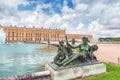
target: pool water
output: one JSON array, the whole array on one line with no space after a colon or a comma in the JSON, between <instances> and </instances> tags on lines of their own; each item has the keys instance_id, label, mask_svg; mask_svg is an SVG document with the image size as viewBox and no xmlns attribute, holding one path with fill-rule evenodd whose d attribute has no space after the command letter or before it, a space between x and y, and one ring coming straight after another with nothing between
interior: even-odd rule
<instances>
[{"instance_id":1,"label":"pool water","mask_svg":"<svg viewBox=\"0 0 120 80\"><path fill-rule=\"evenodd\" d=\"M52 61L54 56L55 56L57 52L57 48L53 46L49 46L44 44L32 44L16 43L10 43L8 44L0 44L0 78L5 77L17 75L21 75L23 74L35 72L42 71L44 70L44 64L48 62L51 62Z\"/></svg>"}]
</instances>

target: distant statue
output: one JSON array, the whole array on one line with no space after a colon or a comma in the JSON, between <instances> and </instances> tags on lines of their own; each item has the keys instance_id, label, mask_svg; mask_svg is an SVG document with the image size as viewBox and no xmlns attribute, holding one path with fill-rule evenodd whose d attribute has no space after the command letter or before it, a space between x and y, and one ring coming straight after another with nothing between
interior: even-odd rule
<instances>
[{"instance_id":1,"label":"distant statue","mask_svg":"<svg viewBox=\"0 0 120 80\"><path fill-rule=\"evenodd\" d=\"M47 42L48 44L49 45L50 45L50 41L49 38Z\"/></svg>"},{"instance_id":2,"label":"distant statue","mask_svg":"<svg viewBox=\"0 0 120 80\"><path fill-rule=\"evenodd\" d=\"M66 52L66 47L64 45L64 41L62 39L60 42L59 40L58 52L57 50L58 54L57 54L54 59L54 63L58 65L59 65L59 63L63 61L66 57L67 51Z\"/></svg>"},{"instance_id":3,"label":"distant statue","mask_svg":"<svg viewBox=\"0 0 120 80\"><path fill-rule=\"evenodd\" d=\"M75 43L75 39L73 37L72 42L73 46Z\"/></svg>"}]
</instances>

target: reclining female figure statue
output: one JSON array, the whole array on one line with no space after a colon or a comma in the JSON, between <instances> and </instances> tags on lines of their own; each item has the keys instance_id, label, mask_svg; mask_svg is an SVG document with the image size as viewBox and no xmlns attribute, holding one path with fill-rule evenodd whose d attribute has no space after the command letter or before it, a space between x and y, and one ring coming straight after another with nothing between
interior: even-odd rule
<instances>
[{"instance_id":1,"label":"reclining female figure statue","mask_svg":"<svg viewBox=\"0 0 120 80\"><path fill-rule=\"evenodd\" d=\"M74 49L79 48L79 52L75 54L72 54L72 55L65 59L59 65L65 66L72 62L72 61L74 61L74 60L79 58L82 57L82 59L86 60L86 56L88 52L89 51L90 45L88 43L89 41L87 37L83 37L82 40L84 42L82 44L80 44L78 46L73 46L69 44L68 41L67 41L67 45L69 45L71 48L74 48ZM67 38L67 37L66 37ZM67 39L66 40L67 40Z\"/></svg>"}]
</instances>

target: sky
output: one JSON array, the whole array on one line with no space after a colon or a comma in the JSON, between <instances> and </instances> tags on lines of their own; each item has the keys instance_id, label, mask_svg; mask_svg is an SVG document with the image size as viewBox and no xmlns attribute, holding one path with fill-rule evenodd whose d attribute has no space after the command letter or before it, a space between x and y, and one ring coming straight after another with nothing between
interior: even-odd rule
<instances>
[{"instance_id":1,"label":"sky","mask_svg":"<svg viewBox=\"0 0 120 80\"><path fill-rule=\"evenodd\" d=\"M98 39L100 37L120 37L120 0L0 0L0 24L4 26L16 25L17 26L21 27L25 26L27 27L31 27L35 26L35 27L54 28L65 29L66 31L66 33L75 34L89 34L93 35L94 39Z\"/></svg>"}]
</instances>

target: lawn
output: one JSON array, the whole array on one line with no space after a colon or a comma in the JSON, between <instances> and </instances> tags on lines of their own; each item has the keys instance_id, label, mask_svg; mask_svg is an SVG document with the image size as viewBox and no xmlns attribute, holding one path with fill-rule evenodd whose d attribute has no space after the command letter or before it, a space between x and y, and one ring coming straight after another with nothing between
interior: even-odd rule
<instances>
[{"instance_id":1,"label":"lawn","mask_svg":"<svg viewBox=\"0 0 120 80\"><path fill-rule=\"evenodd\" d=\"M89 77L82 79L83 80L120 80L120 66L118 66L111 64L105 63L107 68L107 72L103 74L98 75Z\"/></svg>"}]
</instances>

